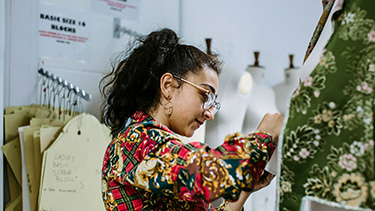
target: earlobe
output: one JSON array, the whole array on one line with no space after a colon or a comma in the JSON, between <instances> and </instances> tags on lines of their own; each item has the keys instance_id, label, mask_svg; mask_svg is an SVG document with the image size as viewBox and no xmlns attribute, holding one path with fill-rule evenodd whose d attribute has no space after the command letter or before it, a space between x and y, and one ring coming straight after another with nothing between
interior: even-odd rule
<instances>
[{"instance_id":1,"label":"earlobe","mask_svg":"<svg viewBox=\"0 0 375 211\"><path fill-rule=\"evenodd\" d=\"M163 101L166 103L162 103L164 108L164 115L169 118L172 115L173 111L173 105L171 101L173 92L173 75L170 73L166 73L161 77L160 82L161 92L164 99Z\"/></svg>"},{"instance_id":2,"label":"earlobe","mask_svg":"<svg viewBox=\"0 0 375 211\"><path fill-rule=\"evenodd\" d=\"M173 104L170 100L172 97L169 97L169 99L167 97L167 102L164 106L164 112L165 116L169 118L172 114L173 112Z\"/></svg>"}]
</instances>

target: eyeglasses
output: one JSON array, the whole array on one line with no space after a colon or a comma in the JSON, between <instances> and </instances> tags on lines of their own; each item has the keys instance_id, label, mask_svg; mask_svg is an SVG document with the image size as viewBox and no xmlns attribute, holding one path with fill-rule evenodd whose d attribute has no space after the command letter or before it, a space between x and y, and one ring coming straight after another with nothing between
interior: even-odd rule
<instances>
[{"instance_id":1,"label":"eyeglasses","mask_svg":"<svg viewBox=\"0 0 375 211\"><path fill-rule=\"evenodd\" d=\"M218 113L217 112L221 107L221 103L216 101L216 97L214 93L198 85L191 82L176 75L174 75L172 76L192 86L205 93L205 101L203 105L203 109L206 110L207 110L213 107L214 109L214 114Z\"/></svg>"}]
</instances>

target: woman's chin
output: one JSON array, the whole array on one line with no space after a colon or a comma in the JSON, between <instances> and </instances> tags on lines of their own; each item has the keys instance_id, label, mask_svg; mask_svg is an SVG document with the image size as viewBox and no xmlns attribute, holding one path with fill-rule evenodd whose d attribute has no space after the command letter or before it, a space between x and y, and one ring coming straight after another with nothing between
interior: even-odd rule
<instances>
[{"instance_id":1,"label":"woman's chin","mask_svg":"<svg viewBox=\"0 0 375 211\"><path fill-rule=\"evenodd\" d=\"M190 130L192 131L187 131L185 135L183 135L189 138L191 138L194 134L195 130Z\"/></svg>"},{"instance_id":2,"label":"woman's chin","mask_svg":"<svg viewBox=\"0 0 375 211\"><path fill-rule=\"evenodd\" d=\"M189 127L191 128L185 128L187 129L179 132L177 132L177 133L182 136L184 136L190 138L194 135L195 131L199 128L193 127Z\"/></svg>"}]
</instances>

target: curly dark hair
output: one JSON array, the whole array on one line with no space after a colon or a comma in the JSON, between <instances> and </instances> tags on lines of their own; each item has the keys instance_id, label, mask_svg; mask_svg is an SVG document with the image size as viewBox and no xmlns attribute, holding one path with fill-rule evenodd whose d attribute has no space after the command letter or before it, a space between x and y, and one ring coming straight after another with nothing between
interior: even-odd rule
<instances>
[{"instance_id":1,"label":"curly dark hair","mask_svg":"<svg viewBox=\"0 0 375 211\"><path fill-rule=\"evenodd\" d=\"M103 78L100 82L101 90L104 100L102 107L102 120L111 130L111 134L115 136L119 132L123 129L128 118L136 111L148 112L158 104L161 96L160 85L160 79L162 75L168 72L184 78L189 72L198 73L204 67L209 67L219 74L221 70L221 64L218 60L216 55L209 55L203 52L194 46L179 44L179 38L174 31L166 28L150 33L149 35L136 40L135 48L128 50L127 56L112 67L112 71Z\"/></svg>"}]
</instances>

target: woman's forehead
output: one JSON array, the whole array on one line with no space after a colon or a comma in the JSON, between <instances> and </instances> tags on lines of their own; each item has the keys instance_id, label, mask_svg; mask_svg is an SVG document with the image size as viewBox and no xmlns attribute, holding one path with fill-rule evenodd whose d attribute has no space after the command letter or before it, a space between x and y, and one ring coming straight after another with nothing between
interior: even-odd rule
<instances>
[{"instance_id":1,"label":"woman's forehead","mask_svg":"<svg viewBox=\"0 0 375 211\"><path fill-rule=\"evenodd\" d=\"M218 74L212 69L207 67L203 67L197 74L191 73L187 75L187 79L190 80L198 85L203 85L208 88L213 92L216 94L217 90L218 90L219 82Z\"/></svg>"}]
</instances>

